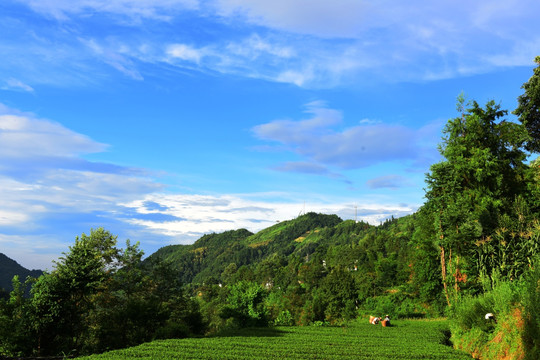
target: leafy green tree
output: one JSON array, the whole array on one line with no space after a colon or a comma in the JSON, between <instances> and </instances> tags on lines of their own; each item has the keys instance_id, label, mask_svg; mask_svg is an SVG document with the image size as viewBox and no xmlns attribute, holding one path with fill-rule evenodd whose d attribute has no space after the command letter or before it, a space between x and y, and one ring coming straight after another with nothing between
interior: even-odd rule
<instances>
[{"instance_id":1,"label":"leafy green tree","mask_svg":"<svg viewBox=\"0 0 540 360\"><path fill-rule=\"evenodd\" d=\"M0 357L5 356L20 356L30 353L35 345L35 334L33 331L31 322L28 316L29 307L28 300L25 296L25 288L31 280L27 280L25 284L21 283L18 275L15 275L12 281L12 290L8 295L8 299L0 299Z\"/></svg>"},{"instance_id":2,"label":"leafy green tree","mask_svg":"<svg viewBox=\"0 0 540 360\"><path fill-rule=\"evenodd\" d=\"M422 207L417 213L417 225L411 242L415 249L410 259L413 270L412 279L412 287L417 297L422 303L436 306L440 302L443 288L440 273L441 264L440 263L439 250L433 240L436 238L436 229L433 225L435 221L433 212L429 211L426 207Z\"/></svg>"},{"instance_id":3,"label":"leafy green tree","mask_svg":"<svg viewBox=\"0 0 540 360\"><path fill-rule=\"evenodd\" d=\"M234 263L230 263L224 270L221 274L221 279L224 283L228 283L232 281L235 274L237 273L238 269L237 265Z\"/></svg>"},{"instance_id":4,"label":"leafy green tree","mask_svg":"<svg viewBox=\"0 0 540 360\"><path fill-rule=\"evenodd\" d=\"M227 302L227 306L223 308L221 316L224 318L233 318L237 325L241 327L258 326L266 326L268 322L267 312L264 303L267 293L265 289L257 283L248 281L241 281L230 286Z\"/></svg>"},{"instance_id":5,"label":"leafy green tree","mask_svg":"<svg viewBox=\"0 0 540 360\"><path fill-rule=\"evenodd\" d=\"M323 280L318 290L321 302L325 305L325 320L330 321L334 321L343 319L348 320L356 317L356 309L358 297L357 285L350 271L338 266L332 270Z\"/></svg>"},{"instance_id":6,"label":"leafy green tree","mask_svg":"<svg viewBox=\"0 0 540 360\"><path fill-rule=\"evenodd\" d=\"M529 132L530 138L525 146L527 150L535 152L540 152L540 56L536 56L535 63L539 65L534 69L534 73L527 83L522 84L522 89L524 89L524 94L518 97L518 106L513 113L517 115L519 119L525 126Z\"/></svg>"},{"instance_id":7,"label":"leafy green tree","mask_svg":"<svg viewBox=\"0 0 540 360\"><path fill-rule=\"evenodd\" d=\"M32 287L30 300L24 299L22 285L16 283L8 304L0 307L0 325L6 325L13 329L19 324L15 333L21 340L0 330L0 347L5 343L12 343L9 353L19 355L50 355L91 353L133 345L159 337L181 337L193 333L202 333L204 328L197 304L186 296L179 279L179 273L165 262L158 264L149 269L142 266L143 253L138 246L127 241L125 250L116 247L116 236L100 228L76 238L75 243L56 263L56 270L41 276Z\"/></svg>"},{"instance_id":8,"label":"leafy green tree","mask_svg":"<svg viewBox=\"0 0 540 360\"><path fill-rule=\"evenodd\" d=\"M527 137L526 131L522 125L500 120L507 112L490 100L483 109L474 100L469 108L463 111L462 116L449 121L443 131L444 137L439 149L444 160L431 166L430 171L427 175L426 210L433 212L435 237L434 242L440 250L441 272L445 294L448 304L455 299L462 288L476 285L474 280L479 274L480 270L473 262L476 243L490 236L498 227L498 221L502 215L510 211L515 198L525 190L525 153L520 149ZM459 102L463 109L463 100Z\"/></svg>"},{"instance_id":9,"label":"leafy green tree","mask_svg":"<svg viewBox=\"0 0 540 360\"><path fill-rule=\"evenodd\" d=\"M90 235L83 234L75 239L75 243L66 254L56 262L56 269L51 273L40 277L32 289L32 308L38 340L38 355L54 355L64 352L78 352L83 346L84 339L88 334L87 318L93 307L93 297L101 288L105 282L117 269L119 265L119 251L115 247L117 238L105 229L91 230Z\"/></svg>"}]
</instances>

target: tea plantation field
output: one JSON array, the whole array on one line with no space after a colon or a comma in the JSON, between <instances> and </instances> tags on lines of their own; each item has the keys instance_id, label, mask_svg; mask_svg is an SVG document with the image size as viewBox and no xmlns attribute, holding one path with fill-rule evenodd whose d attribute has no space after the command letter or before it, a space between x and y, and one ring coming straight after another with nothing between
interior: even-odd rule
<instances>
[{"instance_id":1,"label":"tea plantation field","mask_svg":"<svg viewBox=\"0 0 540 360\"><path fill-rule=\"evenodd\" d=\"M82 358L87 360L152 359L266 359L372 359L472 359L466 354L446 345L447 337L443 334L448 327L446 320L413 320L395 321L393 327L385 328L368 324L366 320L343 327L282 327L258 329L245 329L230 333L225 336L155 341L130 348Z\"/></svg>"}]
</instances>

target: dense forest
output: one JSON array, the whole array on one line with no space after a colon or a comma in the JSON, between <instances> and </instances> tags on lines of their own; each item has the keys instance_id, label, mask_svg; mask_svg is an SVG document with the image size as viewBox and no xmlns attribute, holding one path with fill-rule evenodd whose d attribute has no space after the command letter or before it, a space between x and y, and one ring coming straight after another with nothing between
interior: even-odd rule
<instances>
[{"instance_id":1,"label":"dense forest","mask_svg":"<svg viewBox=\"0 0 540 360\"><path fill-rule=\"evenodd\" d=\"M443 160L432 165L426 177L426 202L415 214L387 221L377 226L341 219L335 215L309 213L274 225L255 234L243 229L204 236L191 245L170 245L145 258L137 244L118 248L116 236L101 228L81 235L58 262L53 272L25 280L31 287L30 297L24 296L22 279L14 277L12 292L0 304L0 354L10 356L96 353L156 339L212 334L234 327L285 325L341 325L360 316L390 314L394 318L421 318L447 316L452 319L452 343L480 358L539 358L540 352L540 160L529 161L532 154L540 152L540 56L533 75L523 86L524 92L514 113L520 122L505 120L508 113L492 100L483 106L458 96L457 116L446 124L439 150ZM493 313L495 318L485 319L485 313Z\"/></svg>"}]
</instances>

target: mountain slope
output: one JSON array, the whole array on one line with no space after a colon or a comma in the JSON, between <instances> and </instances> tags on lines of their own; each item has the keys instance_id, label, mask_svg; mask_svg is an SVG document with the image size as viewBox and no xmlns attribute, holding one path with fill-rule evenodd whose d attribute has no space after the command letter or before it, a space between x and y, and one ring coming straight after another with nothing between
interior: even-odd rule
<instances>
[{"instance_id":1,"label":"mountain slope","mask_svg":"<svg viewBox=\"0 0 540 360\"><path fill-rule=\"evenodd\" d=\"M9 292L12 290L12 280L15 275L18 275L21 282L24 282L28 276L35 277L39 277L43 272L40 270L29 270L25 268L19 264L14 260L8 257L2 253L0 253L0 289L3 289Z\"/></svg>"},{"instance_id":2,"label":"mountain slope","mask_svg":"<svg viewBox=\"0 0 540 360\"><path fill-rule=\"evenodd\" d=\"M227 266L233 264L238 267L255 263L275 254L283 256L288 256L304 246L298 239L308 234L322 229L334 227L343 221L336 215L329 215L309 213L292 220L281 222L254 234L244 229L229 231L223 233L206 235L201 238L191 245L171 245L160 249L145 260L149 264L164 261L170 262L181 271L181 280L185 283L201 283L210 279L218 279Z\"/></svg>"}]
</instances>

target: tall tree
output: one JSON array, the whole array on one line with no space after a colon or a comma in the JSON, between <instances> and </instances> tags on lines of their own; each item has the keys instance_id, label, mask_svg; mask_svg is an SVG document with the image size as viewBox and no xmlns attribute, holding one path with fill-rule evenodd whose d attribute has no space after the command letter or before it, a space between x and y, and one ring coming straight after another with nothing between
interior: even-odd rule
<instances>
[{"instance_id":1,"label":"tall tree","mask_svg":"<svg viewBox=\"0 0 540 360\"><path fill-rule=\"evenodd\" d=\"M507 112L490 100L483 109L474 100L467 110L463 105L464 100L460 97L458 109L462 110L462 116L449 120L443 131L443 140L438 149L445 160L431 166L427 179L426 208L433 213L436 238L435 242L440 251L441 273L446 298L449 305L463 287L470 287L472 278L478 276L478 270L471 261L477 242L490 236L498 226L500 215L508 211L517 195L524 190L525 153L520 149L527 135L522 125L500 120Z\"/></svg>"},{"instance_id":2,"label":"tall tree","mask_svg":"<svg viewBox=\"0 0 540 360\"><path fill-rule=\"evenodd\" d=\"M520 121L525 125L529 133L530 137L526 145L527 150L535 152L540 152L540 56L536 56L535 63L539 65L534 69L534 73L527 83L522 84L522 89L524 89L524 94L518 97L518 106L513 113L518 116Z\"/></svg>"}]
</instances>

